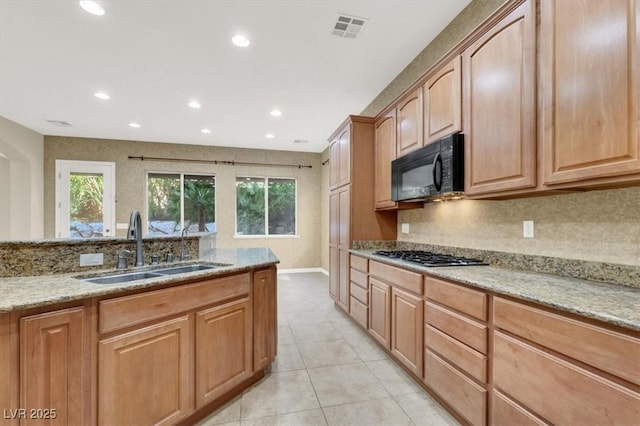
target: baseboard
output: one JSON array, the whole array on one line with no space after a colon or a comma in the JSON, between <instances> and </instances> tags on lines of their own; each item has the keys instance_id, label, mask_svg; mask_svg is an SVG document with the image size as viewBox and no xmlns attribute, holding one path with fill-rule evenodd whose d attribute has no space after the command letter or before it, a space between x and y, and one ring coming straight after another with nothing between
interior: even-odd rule
<instances>
[{"instance_id":1,"label":"baseboard","mask_svg":"<svg viewBox=\"0 0 640 426\"><path fill-rule=\"evenodd\" d=\"M305 273L309 273L318 272L322 273L327 276L328 276L328 271L322 268L295 268L291 269L278 269L278 274L286 274Z\"/></svg>"}]
</instances>

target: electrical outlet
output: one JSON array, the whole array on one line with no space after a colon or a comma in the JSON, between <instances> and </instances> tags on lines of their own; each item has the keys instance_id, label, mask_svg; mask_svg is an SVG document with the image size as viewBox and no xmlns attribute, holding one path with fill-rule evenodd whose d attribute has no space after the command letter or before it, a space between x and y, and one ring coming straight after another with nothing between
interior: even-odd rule
<instances>
[{"instance_id":1,"label":"electrical outlet","mask_svg":"<svg viewBox=\"0 0 640 426\"><path fill-rule=\"evenodd\" d=\"M104 261L104 257L103 253L94 253L90 254L80 254L79 266L92 266L103 265Z\"/></svg>"},{"instance_id":2,"label":"electrical outlet","mask_svg":"<svg viewBox=\"0 0 640 426\"><path fill-rule=\"evenodd\" d=\"M530 220L526 220L528 221L523 221L523 237L526 238L534 238L534 221Z\"/></svg>"},{"instance_id":3,"label":"electrical outlet","mask_svg":"<svg viewBox=\"0 0 640 426\"><path fill-rule=\"evenodd\" d=\"M409 234L410 224L408 223L402 223L401 226L401 233L405 234Z\"/></svg>"}]
</instances>

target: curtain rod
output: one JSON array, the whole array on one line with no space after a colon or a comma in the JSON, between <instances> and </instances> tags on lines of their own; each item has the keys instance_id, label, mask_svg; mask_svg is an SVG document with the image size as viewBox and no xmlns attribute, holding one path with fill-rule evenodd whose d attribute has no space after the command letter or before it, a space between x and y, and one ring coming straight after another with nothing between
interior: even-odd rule
<instances>
[{"instance_id":1,"label":"curtain rod","mask_svg":"<svg viewBox=\"0 0 640 426\"><path fill-rule=\"evenodd\" d=\"M312 165L290 164L279 164L267 163L247 162L237 161L215 160L184 159L174 158L155 157L135 156L128 156L128 160L153 161L184 162L227 165L246 165L259 166L282 167L294 167L299 169L304 168L312 168Z\"/></svg>"}]
</instances>

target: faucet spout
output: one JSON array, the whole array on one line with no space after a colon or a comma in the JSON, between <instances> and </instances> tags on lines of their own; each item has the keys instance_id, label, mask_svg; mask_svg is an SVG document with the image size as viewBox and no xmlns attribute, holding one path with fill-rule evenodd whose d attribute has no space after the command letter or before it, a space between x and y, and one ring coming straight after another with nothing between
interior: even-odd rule
<instances>
[{"instance_id":1,"label":"faucet spout","mask_svg":"<svg viewBox=\"0 0 640 426\"><path fill-rule=\"evenodd\" d=\"M127 239L136 241L136 261L135 266L144 266L143 256L142 233L141 215L138 210L134 210L131 212L129 226L127 234Z\"/></svg>"}]
</instances>

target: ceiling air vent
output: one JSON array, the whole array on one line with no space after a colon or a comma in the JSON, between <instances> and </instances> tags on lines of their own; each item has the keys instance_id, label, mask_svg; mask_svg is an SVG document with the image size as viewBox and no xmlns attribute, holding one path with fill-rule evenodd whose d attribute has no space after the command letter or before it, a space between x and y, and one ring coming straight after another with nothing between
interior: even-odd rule
<instances>
[{"instance_id":1,"label":"ceiling air vent","mask_svg":"<svg viewBox=\"0 0 640 426\"><path fill-rule=\"evenodd\" d=\"M293 143L298 144L304 144L309 142L308 140L298 139L297 139L293 141Z\"/></svg>"},{"instance_id":2,"label":"ceiling air vent","mask_svg":"<svg viewBox=\"0 0 640 426\"><path fill-rule=\"evenodd\" d=\"M367 19L347 15L343 14L339 14L333 27L332 34L344 38L350 38L355 39L360 33L366 20Z\"/></svg>"},{"instance_id":3,"label":"ceiling air vent","mask_svg":"<svg viewBox=\"0 0 640 426\"><path fill-rule=\"evenodd\" d=\"M48 122L53 125L57 127L71 127L73 126L69 123L65 121L57 120L45 120Z\"/></svg>"}]
</instances>

